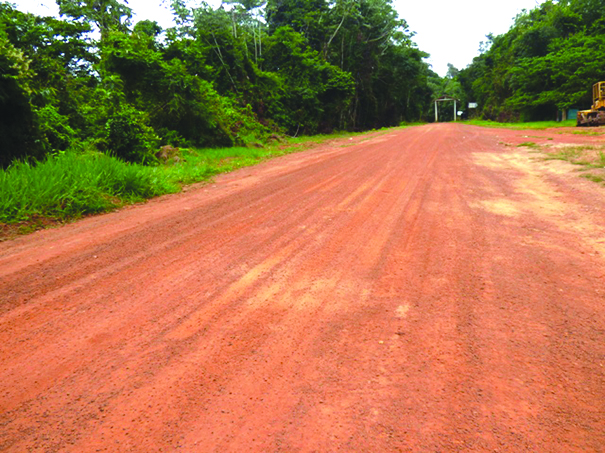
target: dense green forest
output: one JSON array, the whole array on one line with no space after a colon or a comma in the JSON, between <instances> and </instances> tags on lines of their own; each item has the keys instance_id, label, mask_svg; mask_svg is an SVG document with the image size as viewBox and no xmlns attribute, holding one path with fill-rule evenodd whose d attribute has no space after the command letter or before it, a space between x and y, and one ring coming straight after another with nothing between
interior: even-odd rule
<instances>
[{"instance_id":1,"label":"dense green forest","mask_svg":"<svg viewBox=\"0 0 605 453\"><path fill-rule=\"evenodd\" d=\"M343 130L359 131L432 118L432 99L445 94L479 105L473 116L504 121L554 119L558 110L590 106L590 86L605 77L605 3L601 0L551 0L517 16L509 32L499 36L489 35L480 55L462 71L452 66L442 79L423 60L427 55L413 43L413 35L388 0L231 0L214 9L207 5L190 9L183 0L173 0L170 5L176 26L165 30L149 20L132 24L132 10L122 0L57 0L61 17L41 17L21 12L9 2L0 3L0 168L23 158L37 160L64 150L98 150L130 162L153 163L156 150L162 145L205 147L218 147L263 143L275 134L304 135ZM454 119L448 107L440 115L442 120Z\"/></svg>"},{"instance_id":2,"label":"dense green forest","mask_svg":"<svg viewBox=\"0 0 605 453\"><path fill-rule=\"evenodd\" d=\"M469 66L458 73L456 79L463 91L464 101L478 102L477 116L492 120L513 121L555 120L558 111L570 108L589 108L592 102L590 92L592 84L605 79L605 2L601 0L561 0L544 2L534 9L518 15L509 31L501 36L489 36L483 51Z\"/></svg>"},{"instance_id":3,"label":"dense green forest","mask_svg":"<svg viewBox=\"0 0 605 453\"><path fill-rule=\"evenodd\" d=\"M166 31L150 20L131 24L132 10L121 0L57 0L61 18L41 17L21 12L11 3L0 3L0 165L5 167L17 158L38 158L67 149L95 149L135 163L152 162L160 145L213 147L260 143L276 133L293 135L323 133L338 130L367 130L421 119L429 110L433 93L428 80L438 78L423 60L427 55L417 48L405 21L398 17L389 0L248 0L231 0L215 10L207 5L191 9L181 0L170 2L176 25Z\"/></svg>"}]
</instances>

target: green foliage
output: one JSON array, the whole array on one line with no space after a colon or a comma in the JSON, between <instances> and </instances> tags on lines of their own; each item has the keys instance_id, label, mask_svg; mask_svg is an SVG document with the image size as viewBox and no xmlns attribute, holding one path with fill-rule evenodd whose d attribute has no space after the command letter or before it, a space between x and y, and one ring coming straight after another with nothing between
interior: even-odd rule
<instances>
[{"instance_id":1,"label":"green foliage","mask_svg":"<svg viewBox=\"0 0 605 453\"><path fill-rule=\"evenodd\" d=\"M518 66L510 70L512 95L507 101L508 105L517 110L538 107L545 105L553 105L560 109L567 108L578 105L590 105L591 101L589 91L593 81L598 81L602 78L605 67L605 54L594 49L605 49L605 35L589 36L582 32L565 39L558 39L549 46L551 50L547 55L530 59L524 58L518 61Z\"/></svg>"},{"instance_id":2,"label":"green foliage","mask_svg":"<svg viewBox=\"0 0 605 453\"><path fill-rule=\"evenodd\" d=\"M317 51L321 50L321 46L325 39L326 30L325 19L330 13L327 0L268 0L267 7L266 18L269 26L269 30L272 34L282 27L290 27L297 32L305 35L309 42L312 49Z\"/></svg>"},{"instance_id":3,"label":"green foliage","mask_svg":"<svg viewBox=\"0 0 605 453\"><path fill-rule=\"evenodd\" d=\"M293 147L287 148L281 145L262 148L232 147L226 148L181 150L179 162L169 165L159 165L151 167L128 163L103 153L88 153L82 154L71 151L57 153L36 164L18 161L5 170L0 170L0 223L26 222L41 217L48 217L60 220L80 217L84 215L107 211L123 205L160 195L178 191L181 185L206 180L216 174L256 163L269 157L281 155L300 149L300 138Z\"/></svg>"},{"instance_id":4,"label":"green foliage","mask_svg":"<svg viewBox=\"0 0 605 453\"><path fill-rule=\"evenodd\" d=\"M574 107L587 108L591 105L591 90L592 84L603 79L605 72L605 33L605 9L603 2L591 0L563 0L558 2L546 1L531 11L522 13L517 17L513 26L506 34L497 37L489 36L491 46L475 59L471 65L460 73L458 78L468 100L479 103L479 112L484 118L506 120L542 120L555 117L557 110Z\"/></svg>"},{"instance_id":5,"label":"green foliage","mask_svg":"<svg viewBox=\"0 0 605 453\"><path fill-rule=\"evenodd\" d=\"M47 105L35 110L36 119L40 126L40 134L44 142L48 143L53 150L64 150L68 148L75 135L75 132L69 123L69 117L60 114L55 106L51 105Z\"/></svg>"},{"instance_id":6,"label":"green foliage","mask_svg":"<svg viewBox=\"0 0 605 453\"><path fill-rule=\"evenodd\" d=\"M52 18L42 18L20 12L4 2L0 7L0 82L1 89L0 100L2 154L0 165L5 167L15 158L42 158L48 151L65 149L78 134L78 130L85 121L80 114L78 87L86 83L88 78L88 60L93 58L82 36L90 27L86 24L74 24Z\"/></svg>"},{"instance_id":7,"label":"green foliage","mask_svg":"<svg viewBox=\"0 0 605 453\"><path fill-rule=\"evenodd\" d=\"M142 34L146 35L150 37L156 37L160 35L163 31L161 27L154 21L144 20L139 22L134 26L133 31L136 34Z\"/></svg>"},{"instance_id":8,"label":"green foliage","mask_svg":"<svg viewBox=\"0 0 605 453\"><path fill-rule=\"evenodd\" d=\"M5 167L15 159L43 159L45 154L95 145L98 149L130 162L154 163L153 155L160 144L220 147L263 143L274 133L303 134L327 133L335 130L376 128L422 119L431 98L425 54L414 46L406 22L398 17L389 0L290 0L270 1L264 8L262 0L231 0L214 9L205 4L192 9L182 0L170 2L177 26L164 31L154 22L142 21L131 27L132 12L124 0L57 0L62 19L24 14L8 3L0 3L0 113L2 124L0 165Z\"/></svg>"},{"instance_id":9,"label":"green foliage","mask_svg":"<svg viewBox=\"0 0 605 453\"><path fill-rule=\"evenodd\" d=\"M451 64L448 64L448 72L445 77L441 78L436 73L430 72L428 79L428 84L432 91L434 99L446 96L454 98L460 101L457 105L461 107L467 102L466 97L461 84L458 78L459 70ZM454 121L454 114L452 102L445 103L437 103L439 121ZM428 117L434 117L434 106L432 103L426 113Z\"/></svg>"},{"instance_id":10,"label":"green foliage","mask_svg":"<svg viewBox=\"0 0 605 453\"><path fill-rule=\"evenodd\" d=\"M105 144L109 153L128 162L147 164L155 161L154 153L159 144L159 139L151 127L146 126L144 114L127 105L111 116L106 123L105 132Z\"/></svg>"},{"instance_id":11,"label":"green foliage","mask_svg":"<svg viewBox=\"0 0 605 453\"><path fill-rule=\"evenodd\" d=\"M267 132L256 120L251 111L239 106L229 97L222 96L216 91L211 83L191 74L187 64L177 57L166 61L153 38L146 34L127 34L115 32L107 36L103 50L104 54L104 69L109 73L117 75L122 83L122 90L125 100L147 115L148 124L167 138L177 136L189 143L199 146L226 146L243 143L243 137L249 135L261 137Z\"/></svg>"},{"instance_id":12,"label":"green foliage","mask_svg":"<svg viewBox=\"0 0 605 453\"><path fill-rule=\"evenodd\" d=\"M37 132L34 121L34 115L29 101L29 97L31 93L30 84L34 74L30 67L30 62L21 51L15 48L0 31L0 166L7 166L14 159L27 156L39 157L44 152L38 140L36 140Z\"/></svg>"},{"instance_id":13,"label":"green foliage","mask_svg":"<svg viewBox=\"0 0 605 453\"><path fill-rule=\"evenodd\" d=\"M38 164L34 164L18 161L6 170L0 170L0 222L9 222L22 221L37 216L60 218L78 217L84 214L96 213L111 209L126 201L136 201L177 189L167 181L156 178L150 168L131 165L102 154L88 155L80 155L70 152L50 156Z\"/></svg>"},{"instance_id":14,"label":"green foliage","mask_svg":"<svg viewBox=\"0 0 605 453\"><path fill-rule=\"evenodd\" d=\"M286 126L290 133L299 133L311 134L321 131L330 131L339 125L339 113L346 110L354 92L354 81L351 75L323 60L318 52L307 47L305 37L290 27L281 27L267 40L265 54L267 61L265 68L278 74L278 85L282 87L279 93L279 103L273 111L282 125Z\"/></svg>"},{"instance_id":15,"label":"green foliage","mask_svg":"<svg viewBox=\"0 0 605 453\"><path fill-rule=\"evenodd\" d=\"M108 32L112 30L127 31L132 15L132 10L119 0L56 0L61 14L67 16L71 17L76 20L81 20L95 24L103 36Z\"/></svg>"},{"instance_id":16,"label":"green foliage","mask_svg":"<svg viewBox=\"0 0 605 453\"><path fill-rule=\"evenodd\" d=\"M421 58L428 56L414 47L406 22L398 17L389 0L338 0L330 11L329 23L330 35L324 46L324 52L326 59L352 75L355 83L355 92L345 116L347 126L360 130L395 125L403 121L419 120L432 96L427 84L428 67Z\"/></svg>"}]
</instances>

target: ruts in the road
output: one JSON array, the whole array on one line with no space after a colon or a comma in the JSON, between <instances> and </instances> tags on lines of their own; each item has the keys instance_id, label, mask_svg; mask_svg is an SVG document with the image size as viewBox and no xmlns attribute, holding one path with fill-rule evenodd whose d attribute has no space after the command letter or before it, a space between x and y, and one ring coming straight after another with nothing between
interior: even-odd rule
<instances>
[{"instance_id":1,"label":"ruts in the road","mask_svg":"<svg viewBox=\"0 0 605 453\"><path fill-rule=\"evenodd\" d=\"M605 188L576 176L565 164L546 160L522 146L523 132L438 123L341 140L218 177L213 184L196 186L185 192L0 244L0 451L201 451L318 451L428 451L604 451L605 440ZM584 138L542 131L533 140L551 146Z\"/></svg>"}]
</instances>

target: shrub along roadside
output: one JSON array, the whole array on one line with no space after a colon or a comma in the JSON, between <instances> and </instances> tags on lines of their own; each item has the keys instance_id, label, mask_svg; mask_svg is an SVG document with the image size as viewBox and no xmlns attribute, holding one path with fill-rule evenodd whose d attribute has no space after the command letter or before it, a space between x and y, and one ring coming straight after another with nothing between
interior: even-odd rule
<instances>
[{"instance_id":1,"label":"shrub along roadside","mask_svg":"<svg viewBox=\"0 0 605 453\"><path fill-rule=\"evenodd\" d=\"M5 170L0 170L0 237L29 232L51 224L72 220L87 215L110 211L127 204L133 203L164 194L178 192L184 185L206 180L214 175L257 163L262 160L306 149L309 145L333 138L358 135L351 133L320 136L305 139L292 139L289 145L278 144L262 148L237 147L214 149L193 149L181 150L178 160L163 165L149 166L129 163L102 153L81 153L69 151L53 155L36 164L17 162Z\"/></svg>"}]
</instances>

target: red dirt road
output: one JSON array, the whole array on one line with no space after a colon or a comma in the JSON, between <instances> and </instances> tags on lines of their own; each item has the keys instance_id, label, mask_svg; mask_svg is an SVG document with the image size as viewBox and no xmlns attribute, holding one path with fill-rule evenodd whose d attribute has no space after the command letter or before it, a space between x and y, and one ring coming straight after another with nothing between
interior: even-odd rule
<instances>
[{"instance_id":1,"label":"red dirt road","mask_svg":"<svg viewBox=\"0 0 605 453\"><path fill-rule=\"evenodd\" d=\"M218 177L215 183L117 212L0 244L0 451L198 451L203 452L382 451L604 451L605 439L605 188L574 175L570 164L539 159L541 155L513 145L531 140L538 143L603 142L602 137L488 129L454 124L438 124L393 131L370 138L340 141Z\"/></svg>"}]
</instances>

